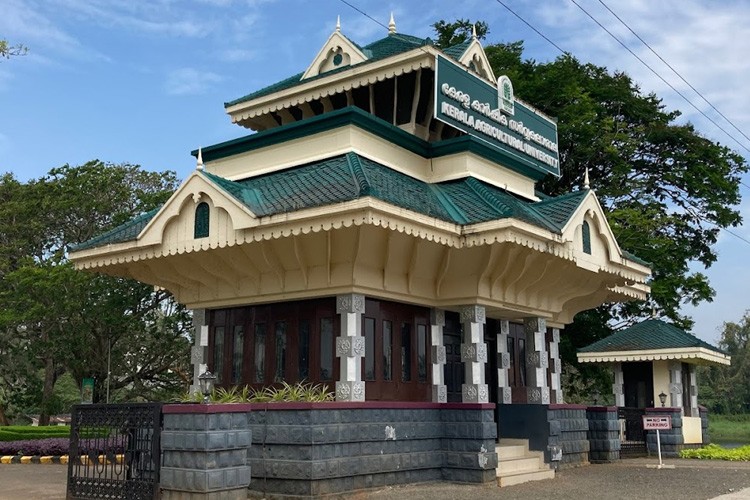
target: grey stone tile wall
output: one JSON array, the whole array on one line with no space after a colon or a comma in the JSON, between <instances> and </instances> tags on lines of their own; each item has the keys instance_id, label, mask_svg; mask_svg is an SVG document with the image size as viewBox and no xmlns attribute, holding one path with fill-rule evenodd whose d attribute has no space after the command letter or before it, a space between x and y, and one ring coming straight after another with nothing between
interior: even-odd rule
<instances>
[{"instance_id":1,"label":"grey stone tile wall","mask_svg":"<svg viewBox=\"0 0 750 500\"><path fill-rule=\"evenodd\" d=\"M606 463L619 460L620 456L621 443L619 434L620 430L620 424L618 418L617 407L589 407L586 411L588 422L589 461L593 463Z\"/></svg>"},{"instance_id":2,"label":"grey stone tile wall","mask_svg":"<svg viewBox=\"0 0 750 500\"><path fill-rule=\"evenodd\" d=\"M162 458L161 479L162 499L167 500L213 500L246 499L251 470L247 463L247 453L251 443L251 435L247 413L217 413L175 414L165 413L163 417L163 429L161 435Z\"/></svg>"},{"instance_id":3,"label":"grey stone tile wall","mask_svg":"<svg viewBox=\"0 0 750 500\"><path fill-rule=\"evenodd\" d=\"M589 452L590 448L588 437L589 424L585 407L570 405L551 405L548 410L547 415L549 426L549 441L548 445L550 457L555 449L562 449L561 460L550 462L557 468L563 468L587 464L589 463Z\"/></svg>"},{"instance_id":4,"label":"grey stone tile wall","mask_svg":"<svg viewBox=\"0 0 750 500\"><path fill-rule=\"evenodd\" d=\"M335 494L382 486L440 480L479 483L494 481L497 456L495 452L496 428L493 409L329 409L254 411L248 414L253 440L247 456L253 472L250 493L255 496L314 496Z\"/></svg>"}]
</instances>

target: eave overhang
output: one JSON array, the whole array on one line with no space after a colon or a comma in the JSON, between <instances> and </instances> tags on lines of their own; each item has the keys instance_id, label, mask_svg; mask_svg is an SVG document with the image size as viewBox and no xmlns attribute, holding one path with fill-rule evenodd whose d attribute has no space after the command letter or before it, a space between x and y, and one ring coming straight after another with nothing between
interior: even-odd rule
<instances>
[{"instance_id":1,"label":"eave overhang","mask_svg":"<svg viewBox=\"0 0 750 500\"><path fill-rule=\"evenodd\" d=\"M266 114L295 106L318 99L370 84L423 68L434 69L436 55L440 52L432 46L426 45L403 53L377 61L354 66L313 79L303 80L297 85L255 98L229 105L225 108L233 123L239 123L245 120L256 118Z\"/></svg>"},{"instance_id":2,"label":"eave overhang","mask_svg":"<svg viewBox=\"0 0 750 500\"><path fill-rule=\"evenodd\" d=\"M671 360L677 360L689 363L698 364L730 365L731 360L731 356L701 347L687 347L683 348L661 349L603 352L577 353L578 362L599 363L629 362L648 361Z\"/></svg>"},{"instance_id":3,"label":"eave overhang","mask_svg":"<svg viewBox=\"0 0 750 500\"><path fill-rule=\"evenodd\" d=\"M228 215L217 236L200 239L176 236L185 232L166 223L173 219L175 226L190 226L192 219L157 217L136 240L73 252L70 257L77 268L135 279L171 290L179 301L191 307L213 307L328 295L350 291L391 299L447 308L467 303L486 304L489 313L499 317L546 316L551 324L564 325L578 312L609 301L646 297L648 273L641 273L642 266L628 261L610 261L597 270L579 268L574 248L558 234L512 218L462 226L391 205L370 196L348 202L263 217L238 212ZM182 207L192 194L187 189L175 204ZM206 196L220 196L203 190Z\"/></svg>"}]
</instances>

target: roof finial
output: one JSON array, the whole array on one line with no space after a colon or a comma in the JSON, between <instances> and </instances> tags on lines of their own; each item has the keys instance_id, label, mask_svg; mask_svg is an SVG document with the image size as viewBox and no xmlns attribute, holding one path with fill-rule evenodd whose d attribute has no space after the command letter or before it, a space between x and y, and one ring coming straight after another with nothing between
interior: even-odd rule
<instances>
[{"instance_id":1,"label":"roof finial","mask_svg":"<svg viewBox=\"0 0 750 500\"><path fill-rule=\"evenodd\" d=\"M390 19L388 27L389 34L395 34L396 32L396 24L394 18L393 12L391 12Z\"/></svg>"},{"instance_id":2,"label":"roof finial","mask_svg":"<svg viewBox=\"0 0 750 500\"><path fill-rule=\"evenodd\" d=\"M590 188L589 173L589 169L587 166L585 170L584 183L584 189L589 190Z\"/></svg>"},{"instance_id":3,"label":"roof finial","mask_svg":"<svg viewBox=\"0 0 750 500\"><path fill-rule=\"evenodd\" d=\"M472 40L476 40L477 39L477 35L476 24L475 22L473 25L472 23Z\"/></svg>"},{"instance_id":4,"label":"roof finial","mask_svg":"<svg viewBox=\"0 0 750 500\"><path fill-rule=\"evenodd\" d=\"M341 30L340 16L341 15L337 16L336 29L335 31L338 32L342 31Z\"/></svg>"},{"instance_id":5,"label":"roof finial","mask_svg":"<svg viewBox=\"0 0 750 500\"><path fill-rule=\"evenodd\" d=\"M204 166L202 156L202 149L200 148L198 149L197 160L196 169L201 171L204 170Z\"/></svg>"}]
</instances>

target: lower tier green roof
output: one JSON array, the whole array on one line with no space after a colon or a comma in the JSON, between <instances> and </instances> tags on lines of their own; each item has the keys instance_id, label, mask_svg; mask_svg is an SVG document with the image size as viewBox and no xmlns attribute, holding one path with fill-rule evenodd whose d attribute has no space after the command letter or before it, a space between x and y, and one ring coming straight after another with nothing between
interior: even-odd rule
<instances>
[{"instance_id":1,"label":"lower tier green roof","mask_svg":"<svg viewBox=\"0 0 750 500\"><path fill-rule=\"evenodd\" d=\"M559 234L588 192L584 190L537 202L524 199L497 187L471 177L434 184L421 181L354 153L345 154L284 170L242 180L232 181L208 172L202 173L209 181L244 205L257 216L262 217L345 202L365 197L373 197L395 206L451 223L463 225L509 218L520 220L549 231ZM151 212L80 245L74 250L81 250L135 239L156 212Z\"/></svg>"}]
</instances>

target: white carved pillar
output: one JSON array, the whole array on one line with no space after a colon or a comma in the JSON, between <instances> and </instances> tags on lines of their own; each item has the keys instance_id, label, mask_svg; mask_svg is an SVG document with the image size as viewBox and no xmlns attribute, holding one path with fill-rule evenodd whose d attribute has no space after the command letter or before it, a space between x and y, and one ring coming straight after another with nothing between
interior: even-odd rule
<instances>
[{"instance_id":1,"label":"white carved pillar","mask_svg":"<svg viewBox=\"0 0 750 500\"><path fill-rule=\"evenodd\" d=\"M548 358L545 346L546 340L546 320L543 318L528 318L524 320L524 327L526 338L526 372L527 394L527 402L531 404L550 404L550 394L547 379Z\"/></svg>"},{"instance_id":2,"label":"white carved pillar","mask_svg":"<svg viewBox=\"0 0 750 500\"><path fill-rule=\"evenodd\" d=\"M551 332L551 340L549 344L549 357L550 385L552 400L557 404L563 404L563 395L561 383L561 362L559 353L560 333L560 329L554 327Z\"/></svg>"},{"instance_id":3,"label":"white carved pillar","mask_svg":"<svg viewBox=\"0 0 750 500\"><path fill-rule=\"evenodd\" d=\"M462 386L462 402L484 403L488 402L488 387L485 381L485 366L487 359L487 346L484 342L485 307L477 305L462 307L461 312L461 320L463 327L463 342L461 346L461 359L464 364L465 376L465 382Z\"/></svg>"},{"instance_id":4,"label":"white carved pillar","mask_svg":"<svg viewBox=\"0 0 750 500\"><path fill-rule=\"evenodd\" d=\"M191 363L193 366L193 379L190 388L190 393L200 393L200 388L198 376L207 370L207 364L209 355L208 350L208 335L207 314L205 309L194 309L192 312L192 326L194 334L194 344L191 348Z\"/></svg>"},{"instance_id":5,"label":"white carved pillar","mask_svg":"<svg viewBox=\"0 0 750 500\"><path fill-rule=\"evenodd\" d=\"M510 355L508 349L509 321L505 320L499 321L500 329L497 335L497 344L498 398L498 402L504 404L512 404L512 390L509 379L509 369L511 364Z\"/></svg>"},{"instance_id":6,"label":"white carved pillar","mask_svg":"<svg viewBox=\"0 0 750 500\"><path fill-rule=\"evenodd\" d=\"M613 373L613 383L612 388L615 402L615 406L621 407L625 407L624 392L624 374L622 368L622 363L613 363L612 369Z\"/></svg>"},{"instance_id":7,"label":"white carved pillar","mask_svg":"<svg viewBox=\"0 0 750 500\"><path fill-rule=\"evenodd\" d=\"M443 330L445 323L445 315L444 310L438 309L431 309L431 346L432 350L431 354L432 358L432 402L444 403L447 402L447 390L444 379L444 367L446 363L446 349L443 343Z\"/></svg>"},{"instance_id":8,"label":"white carved pillar","mask_svg":"<svg viewBox=\"0 0 750 500\"><path fill-rule=\"evenodd\" d=\"M698 392L697 389L697 383L696 366L692 364L687 365L689 371L689 375L690 385L689 390L690 400L691 416L699 416L699 413L697 397Z\"/></svg>"},{"instance_id":9,"label":"white carved pillar","mask_svg":"<svg viewBox=\"0 0 750 500\"><path fill-rule=\"evenodd\" d=\"M365 351L365 340L361 333L362 323L361 316L365 310L365 300L362 294L346 294L337 296L337 311L341 319L341 330L340 335L336 340L336 354L340 359L340 374L339 379L336 383L336 401L365 401L365 382L361 380L361 364Z\"/></svg>"},{"instance_id":10,"label":"white carved pillar","mask_svg":"<svg viewBox=\"0 0 750 500\"><path fill-rule=\"evenodd\" d=\"M670 405L675 408L682 408L684 407L682 399L682 363L677 361L673 362L670 362L669 366L670 380L669 388L670 400ZM656 400L654 404L656 405Z\"/></svg>"}]
</instances>

